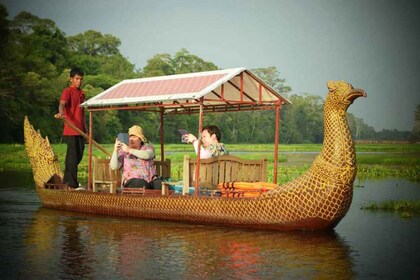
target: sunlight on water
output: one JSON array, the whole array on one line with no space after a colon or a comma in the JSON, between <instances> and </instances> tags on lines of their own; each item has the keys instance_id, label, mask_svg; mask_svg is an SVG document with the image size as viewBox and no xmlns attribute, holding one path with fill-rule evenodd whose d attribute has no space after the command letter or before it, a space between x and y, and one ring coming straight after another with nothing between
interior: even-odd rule
<instances>
[{"instance_id":1,"label":"sunlight on water","mask_svg":"<svg viewBox=\"0 0 420 280\"><path fill-rule=\"evenodd\" d=\"M340 237L333 233L284 233L265 231L250 231L241 229L219 228L152 221L137 221L126 219L117 219L71 213L41 208L36 213L25 240L28 250L27 252L28 266L41 267L48 266L49 256L60 253L58 257L59 271L65 275L88 275L103 276L111 274L127 277L164 278L182 278L195 275L199 278L216 278L222 275L233 278L245 278L250 275L269 277L289 276L298 277L309 276L347 278L352 275L352 264L349 254L349 249Z\"/></svg>"}]
</instances>

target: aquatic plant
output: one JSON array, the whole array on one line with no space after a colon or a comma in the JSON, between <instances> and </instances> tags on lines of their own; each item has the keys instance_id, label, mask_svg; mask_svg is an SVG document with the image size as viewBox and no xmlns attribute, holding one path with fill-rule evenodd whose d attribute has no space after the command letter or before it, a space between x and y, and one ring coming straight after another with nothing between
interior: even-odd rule
<instances>
[{"instance_id":1,"label":"aquatic plant","mask_svg":"<svg viewBox=\"0 0 420 280\"><path fill-rule=\"evenodd\" d=\"M420 200L387 200L389 201L377 202L372 202L362 205L360 209L375 211L391 211L399 213L402 218L410 218L414 215L420 215Z\"/></svg>"}]
</instances>

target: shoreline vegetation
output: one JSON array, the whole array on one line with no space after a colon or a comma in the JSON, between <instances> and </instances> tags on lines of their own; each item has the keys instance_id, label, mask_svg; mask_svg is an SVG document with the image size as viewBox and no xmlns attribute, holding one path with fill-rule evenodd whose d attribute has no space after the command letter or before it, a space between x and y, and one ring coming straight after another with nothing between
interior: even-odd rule
<instances>
[{"instance_id":1,"label":"shoreline vegetation","mask_svg":"<svg viewBox=\"0 0 420 280\"><path fill-rule=\"evenodd\" d=\"M356 144L357 160L358 168L357 179L369 179L389 177L404 178L413 181L420 181L420 144ZM279 145L278 183L281 184L291 180L301 175L311 166L312 162L321 150L323 144L295 144L285 145ZM23 144L0 144L0 171L7 170L25 171L30 172L31 168L26 153L25 148ZM273 182L273 150L274 148L272 144L226 144L229 148L230 154L249 159L268 158L268 181ZM182 164L184 155L195 156L192 146L187 144L167 144L165 147L165 159L169 158L171 161L171 176L173 181L177 181L182 179ZM61 169L64 170L64 162L66 150L66 144L51 144L60 162ZM88 156L88 147L86 146L85 153L79 168L79 177L86 177ZM102 158L107 157L103 152L93 147L93 155ZM160 160L160 148L159 144L155 144L156 158ZM113 144L104 144L103 147L112 153L113 148Z\"/></svg>"}]
</instances>

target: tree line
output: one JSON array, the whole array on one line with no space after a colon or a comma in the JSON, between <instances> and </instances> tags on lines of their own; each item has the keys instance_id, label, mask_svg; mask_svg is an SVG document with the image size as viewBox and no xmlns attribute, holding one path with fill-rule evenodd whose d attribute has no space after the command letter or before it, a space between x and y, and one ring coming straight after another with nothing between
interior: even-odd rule
<instances>
[{"instance_id":1,"label":"tree line","mask_svg":"<svg viewBox=\"0 0 420 280\"><path fill-rule=\"evenodd\" d=\"M26 114L34 126L53 143L61 142L62 123L54 118L63 88L68 86L69 71L73 67L81 67L85 73L83 89L88 99L125 79L178 74L204 71L217 70L218 66L182 49L172 55L166 53L153 55L143 68L139 69L119 52L121 42L117 37L91 30L69 37L50 19L42 19L27 12L22 12L9 21L6 6L0 4L0 84L0 117L1 143L23 143L23 119ZM281 113L280 143L321 143L323 139L323 100L320 96L309 94L301 95L291 94L292 88L286 85L286 80L281 78L279 70L275 67L252 69L250 70L280 93L292 101L292 105L284 106ZM217 124L222 132L222 143L274 143L274 134L275 114L269 110L243 113L217 113L205 115L204 124ZM147 137L154 142L159 141L159 128L160 122L158 114L139 111L107 111L94 114L94 139L101 143L113 143L118 132L125 131L134 123L142 126ZM348 113L348 120L355 139L374 140L408 140L419 139L419 105L416 114L416 125L413 131L384 130L377 132L360 118ZM198 128L198 115L182 115L165 118L165 143L177 143L181 140L177 129L183 128L196 134Z\"/></svg>"}]
</instances>

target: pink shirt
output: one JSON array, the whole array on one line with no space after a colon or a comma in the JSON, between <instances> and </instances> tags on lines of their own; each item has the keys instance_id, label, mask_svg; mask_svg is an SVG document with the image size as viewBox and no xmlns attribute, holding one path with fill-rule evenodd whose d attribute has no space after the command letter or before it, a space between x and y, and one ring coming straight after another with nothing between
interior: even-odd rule
<instances>
[{"instance_id":1,"label":"pink shirt","mask_svg":"<svg viewBox=\"0 0 420 280\"><path fill-rule=\"evenodd\" d=\"M153 159L142 159L137 157L132 154L124 152L121 149L118 153L118 162L122 164L122 172L123 170L122 179L123 184L128 180L132 178L138 178L143 179L149 182L151 181L153 176L157 174L154 163ZM154 152L153 146L149 145L142 145L140 149L144 151L150 150Z\"/></svg>"}]
</instances>

